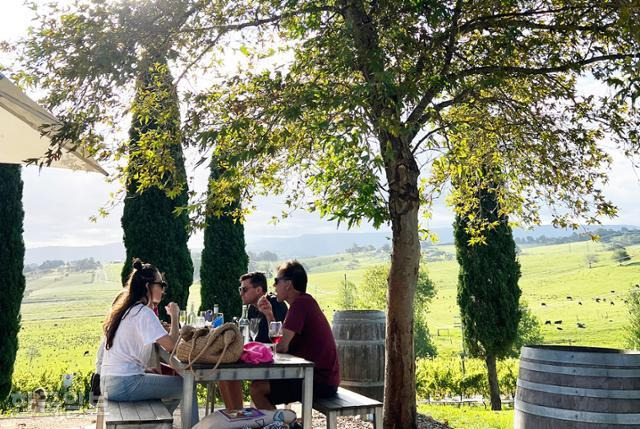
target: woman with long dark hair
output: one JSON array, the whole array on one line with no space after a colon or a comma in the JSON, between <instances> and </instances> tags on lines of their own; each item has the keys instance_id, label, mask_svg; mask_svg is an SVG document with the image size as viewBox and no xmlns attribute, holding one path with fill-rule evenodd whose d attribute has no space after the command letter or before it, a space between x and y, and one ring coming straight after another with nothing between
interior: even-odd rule
<instances>
[{"instance_id":1,"label":"woman with long dark hair","mask_svg":"<svg viewBox=\"0 0 640 429\"><path fill-rule=\"evenodd\" d=\"M177 376L167 376L147 372L145 365L149 358L154 342L171 353L179 338L178 322L180 309L176 303L172 302L167 305L166 309L171 318L171 325L168 334L151 308L159 303L167 286L159 270L151 264L144 263L138 259L134 259L132 271L127 282L126 291L116 300L104 324L104 332L106 339L104 355L101 370L101 391L109 399L117 401L130 401L156 399L162 399L171 414L182 399L182 378ZM197 407L193 407L195 416L198 411Z\"/></svg>"}]
</instances>

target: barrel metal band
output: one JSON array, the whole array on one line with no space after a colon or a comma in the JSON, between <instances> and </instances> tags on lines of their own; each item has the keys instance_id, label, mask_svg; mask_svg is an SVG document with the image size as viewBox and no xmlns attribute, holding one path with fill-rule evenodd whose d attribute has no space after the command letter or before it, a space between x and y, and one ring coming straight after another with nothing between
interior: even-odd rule
<instances>
[{"instance_id":1,"label":"barrel metal band","mask_svg":"<svg viewBox=\"0 0 640 429\"><path fill-rule=\"evenodd\" d=\"M640 424L640 414L634 413L604 413L580 411L547 407L538 405L530 404L522 401L516 400L514 406L515 410L533 415L555 419L587 423L614 424L618 424L635 425Z\"/></svg>"},{"instance_id":2,"label":"barrel metal band","mask_svg":"<svg viewBox=\"0 0 640 429\"><path fill-rule=\"evenodd\" d=\"M534 371L558 374L587 376L598 377L608 377L631 378L640 378L640 369L625 369L603 368L573 367L569 367L536 363L520 360L520 368Z\"/></svg>"},{"instance_id":3,"label":"barrel metal band","mask_svg":"<svg viewBox=\"0 0 640 429\"><path fill-rule=\"evenodd\" d=\"M640 366L640 354L636 353L632 354L600 353L594 352L592 353L580 352L560 351L523 347L521 354L521 358L544 361L578 364L613 366Z\"/></svg>"},{"instance_id":4,"label":"barrel metal band","mask_svg":"<svg viewBox=\"0 0 640 429\"><path fill-rule=\"evenodd\" d=\"M562 386L530 382L525 380L517 379L517 386L525 389L560 395L615 399L640 399L640 390L593 389Z\"/></svg>"}]
</instances>

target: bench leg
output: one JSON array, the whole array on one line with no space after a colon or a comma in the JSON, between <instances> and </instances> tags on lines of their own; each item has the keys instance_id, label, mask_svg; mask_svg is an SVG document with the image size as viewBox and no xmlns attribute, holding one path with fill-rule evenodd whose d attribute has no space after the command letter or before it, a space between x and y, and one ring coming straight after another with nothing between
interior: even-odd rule
<instances>
[{"instance_id":1,"label":"bench leg","mask_svg":"<svg viewBox=\"0 0 640 429\"><path fill-rule=\"evenodd\" d=\"M216 388L216 382L209 382L205 385L207 386L207 391L205 407L205 415L208 415L213 412L215 408L216 394L215 390Z\"/></svg>"},{"instance_id":2,"label":"bench leg","mask_svg":"<svg viewBox=\"0 0 640 429\"><path fill-rule=\"evenodd\" d=\"M329 412L327 415L327 429L337 429L337 413L335 412Z\"/></svg>"},{"instance_id":3,"label":"bench leg","mask_svg":"<svg viewBox=\"0 0 640 429\"><path fill-rule=\"evenodd\" d=\"M375 429L382 429L383 426L383 422L382 407L377 407L374 412L373 427Z\"/></svg>"},{"instance_id":4,"label":"bench leg","mask_svg":"<svg viewBox=\"0 0 640 429\"><path fill-rule=\"evenodd\" d=\"M104 403L102 397L100 397L97 404L96 429L104 429L105 427Z\"/></svg>"}]
</instances>

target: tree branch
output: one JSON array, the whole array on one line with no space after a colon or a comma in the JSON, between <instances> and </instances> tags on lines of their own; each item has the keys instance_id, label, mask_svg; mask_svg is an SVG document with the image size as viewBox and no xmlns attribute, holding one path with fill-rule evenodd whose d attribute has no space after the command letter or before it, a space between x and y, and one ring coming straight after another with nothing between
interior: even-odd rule
<instances>
[{"instance_id":1,"label":"tree branch","mask_svg":"<svg viewBox=\"0 0 640 429\"><path fill-rule=\"evenodd\" d=\"M454 10L451 23L449 27L449 36L445 54L444 63L439 74L441 76L447 74L452 60L456 41L458 23L462 10L462 0L457 0ZM443 87L443 82L437 82L432 85L425 93L406 120L406 123L410 129L413 124L419 125L417 122L419 117L421 117L425 109L437 94ZM417 134L419 126L417 127L412 138Z\"/></svg>"},{"instance_id":2,"label":"tree branch","mask_svg":"<svg viewBox=\"0 0 640 429\"><path fill-rule=\"evenodd\" d=\"M174 85L177 87L178 84L182 79L195 64L199 62L202 58L207 53L213 48L214 48L217 43L221 37L224 33L220 32L212 41L210 41L200 54L189 63L182 72L179 76L174 82Z\"/></svg>"},{"instance_id":3,"label":"tree branch","mask_svg":"<svg viewBox=\"0 0 640 429\"><path fill-rule=\"evenodd\" d=\"M462 25L459 30L462 34L478 30L484 30L494 28L516 28L535 29L556 31L560 32L567 31L599 32L603 32L614 27L616 23L612 23L604 25L588 25L566 24L545 24L525 20L521 20L506 19L508 20L493 21L477 22L471 25L469 24Z\"/></svg>"},{"instance_id":4,"label":"tree branch","mask_svg":"<svg viewBox=\"0 0 640 429\"><path fill-rule=\"evenodd\" d=\"M180 32L206 31L218 30L222 33L239 30L250 27L258 27L262 25L274 23L278 22L284 19L303 14L328 11L339 12L341 9L331 6L324 6L320 7L310 7L310 8L293 11L258 19L232 24L228 24L214 25L206 27L194 28L189 27L181 29Z\"/></svg>"},{"instance_id":5,"label":"tree branch","mask_svg":"<svg viewBox=\"0 0 640 429\"><path fill-rule=\"evenodd\" d=\"M421 144L433 135L438 133L446 129L447 127L443 125L441 126L436 128L430 131L417 142L412 150L412 154L414 154L415 155Z\"/></svg>"},{"instance_id":6,"label":"tree branch","mask_svg":"<svg viewBox=\"0 0 640 429\"><path fill-rule=\"evenodd\" d=\"M630 58L640 58L640 52L631 54L616 54L597 56L591 57L583 60L570 62L565 64L553 67L545 67L535 68L511 66L502 66L500 65L473 67L448 76L449 79L457 79L464 77L477 75L502 74L510 73L524 75L537 75L550 74L580 69L587 65L599 62L625 59Z\"/></svg>"}]
</instances>

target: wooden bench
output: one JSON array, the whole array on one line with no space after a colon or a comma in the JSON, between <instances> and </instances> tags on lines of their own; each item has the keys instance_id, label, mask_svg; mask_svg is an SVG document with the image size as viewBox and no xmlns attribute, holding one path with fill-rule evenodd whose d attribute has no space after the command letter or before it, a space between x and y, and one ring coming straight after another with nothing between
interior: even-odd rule
<instances>
[{"instance_id":1,"label":"wooden bench","mask_svg":"<svg viewBox=\"0 0 640 429\"><path fill-rule=\"evenodd\" d=\"M373 414L373 425L374 429L382 429L382 410L383 404L378 401L339 387L336 396L329 398L324 398L314 399L313 408L326 416L327 420L327 429L337 429L337 416L349 416Z\"/></svg>"},{"instance_id":2,"label":"wooden bench","mask_svg":"<svg viewBox=\"0 0 640 429\"><path fill-rule=\"evenodd\" d=\"M173 418L164 405L160 400L153 400L129 402L112 401L101 399L96 424L96 429L130 429L137 428L172 429Z\"/></svg>"}]
</instances>

